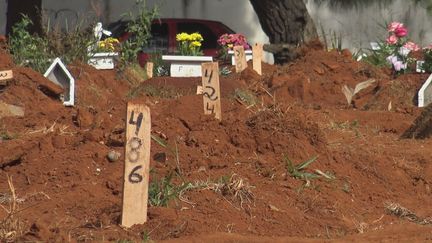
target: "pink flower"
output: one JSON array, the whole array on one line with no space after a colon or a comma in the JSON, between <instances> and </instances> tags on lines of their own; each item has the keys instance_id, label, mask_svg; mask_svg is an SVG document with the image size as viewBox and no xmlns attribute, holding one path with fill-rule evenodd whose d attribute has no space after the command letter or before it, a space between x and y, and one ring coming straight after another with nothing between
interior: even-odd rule
<instances>
[{"instance_id":1,"label":"pink flower","mask_svg":"<svg viewBox=\"0 0 432 243\"><path fill-rule=\"evenodd\" d=\"M396 35L393 35L389 36L386 40L387 43L391 45L393 45L397 43L398 41L398 39Z\"/></svg>"},{"instance_id":2,"label":"pink flower","mask_svg":"<svg viewBox=\"0 0 432 243\"><path fill-rule=\"evenodd\" d=\"M409 41L405 43L403 47L411 51L419 51L420 49L420 47L418 45L411 41Z\"/></svg>"},{"instance_id":3,"label":"pink flower","mask_svg":"<svg viewBox=\"0 0 432 243\"><path fill-rule=\"evenodd\" d=\"M390 32L394 32L396 29L404 27L403 26L403 24L399 22L393 22L389 24L388 27L388 31Z\"/></svg>"},{"instance_id":4,"label":"pink flower","mask_svg":"<svg viewBox=\"0 0 432 243\"><path fill-rule=\"evenodd\" d=\"M408 34L408 30L404 27L403 26L398 28L397 27L394 31L394 34L398 37L403 37L407 35Z\"/></svg>"}]
</instances>

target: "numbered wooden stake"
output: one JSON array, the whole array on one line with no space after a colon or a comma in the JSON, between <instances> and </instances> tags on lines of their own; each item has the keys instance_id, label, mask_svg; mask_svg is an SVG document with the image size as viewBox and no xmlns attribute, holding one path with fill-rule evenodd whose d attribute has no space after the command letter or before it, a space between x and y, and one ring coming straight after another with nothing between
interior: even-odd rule
<instances>
[{"instance_id":1,"label":"numbered wooden stake","mask_svg":"<svg viewBox=\"0 0 432 243\"><path fill-rule=\"evenodd\" d=\"M147 78L153 78L153 73L154 63L152 62L147 62L146 65L146 70Z\"/></svg>"},{"instance_id":2,"label":"numbered wooden stake","mask_svg":"<svg viewBox=\"0 0 432 243\"><path fill-rule=\"evenodd\" d=\"M136 224L144 224L147 220L147 211L148 193L149 175L151 123L150 110L147 106L140 104L136 104L128 103L127 108L126 131L125 158L123 195L122 216L121 224L125 227L130 227Z\"/></svg>"},{"instance_id":3,"label":"numbered wooden stake","mask_svg":"<svg viewBox=\"0 0 432 243\"><path fill-rule=\"evenodd\" d=\"M219 67L217 62L211 62L207 63L202 63L202 84L204 107L204 114L214 114L217 119L221 120L221 105L220 96L219 73Z\"/></svg>"},{"instance_id":4,"label":"numbered wooden stake","mask_svg":"<svg viewBox=\"0 0 432 243\"><path fill-rule=\"evenodd\" d=\"M244 47L242 46L236 46L233 48L235 61L236 72L238 73L243 71L243 70L247 68L247 62Z\"/></svg>"},{"instance_id":5,"label":"numbered wooden stake","mask_svg":"<svg viewBox=\"0 0 432 243\"><path fill-rule=\"evenodd\" d=\"M262 68L263 50L263 44L256 43L252 48L253 62L253 69L260 75L262 75Z\"/></svg>"},{"instance_id":6,"label":"numbered wooden stake","mask_svg":"<svg viewBox=\"0 0 432 243\"><path fill-rule=\"evenodd\" d=\"M4 71L0 71L0 84L6 83L6 81L13 78L13 74L12 70L8 70Z\"/></svg>"}]
</instances>

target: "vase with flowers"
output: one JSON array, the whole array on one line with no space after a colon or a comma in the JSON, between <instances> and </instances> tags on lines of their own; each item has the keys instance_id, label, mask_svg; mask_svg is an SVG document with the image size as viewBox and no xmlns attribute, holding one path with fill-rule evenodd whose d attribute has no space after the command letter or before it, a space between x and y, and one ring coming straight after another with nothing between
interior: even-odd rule
<instances>
[{"instance_id":1,"label":"vase with flowers","mask_svg":"<svg viewBox=\"0 0 432 243\"><path fill-rule=\"evenodd\" d=\"M208 56L203 56L202 47L202 43L204 40L201 34L197 32L190 34L182 32L176 35L176 40L178 45L177 54L179 55L163 55L161 59L171 64L170 65L170 75L173 77L198 77L202 76L201 69L201 63L206 62L212 62L214 57Z\"/></svg>"},{"instance_id":2,"label":"vase with flowers","mask_svg":"<svg viewBox=\"0 0 432 243\"><path fill-rule=\"evenodd\" d=\"M92 65L97 69L114 69L115 58L118 57L118 51L120 47L120 44L118 39L111 37L96 42L89 55L88 64Z\"/></svg>"},{"instance_id":3,"label":"vase with flowers","mask_svg":"<svg viewBox=\"0 0 432 243\"><path fill-rule=\"evenodd\" d=\"M233 48L236 46L243 46L246 56L246 60L248 61L252 59L252 51L250 46L247 41L245 36L242 34L226 34L228 33L221 35L217 41L221 48L220 52L220 56L222 59L226 59L230 58L231 60L232 65L235 65L235 61Z\"/></svg>"}]
</instances>

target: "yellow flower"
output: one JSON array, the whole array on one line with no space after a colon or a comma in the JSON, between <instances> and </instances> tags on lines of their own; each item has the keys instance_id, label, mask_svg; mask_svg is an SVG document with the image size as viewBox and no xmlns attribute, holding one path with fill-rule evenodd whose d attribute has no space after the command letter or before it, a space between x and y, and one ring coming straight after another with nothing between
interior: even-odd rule
<instances>
[{"instance_id":1,"label":"yellow flower","mask_svg":"<svg viewBox=\"0 0 432 243\"><path fill-rule=\"evenodd\" d=\"M191 41L203 41L203 37L198 32L194 32L196 33L193 33L189 36L191 36Z\"/></svg>"},{"instance_id":2,"label":"yellow flower","mask_svg":"<svg viewBox=\"0 0 432 243\"><path fill-rule=\"evenodd\" d=\"M192 41L194 42L191 42L190 46L193 47L201 47L202 43L201 45L201 42L197 41Z\"/></svg>"},{"instance_id":3,"label":"yellow flower","mask_svg":"<svg viewBox=\"0 0 432 243\"><path fill-rule=\"evenodd\" d=\"M227 47L229 48L233 48L234 45L232 44L228 44Z\"/></svg>"},{"instance_id":4,"label":"yellow flower","mask_svg":"<svg viewBox=\"0 0 432 243\"><path fill-rule=\"evenodd\" d=\"M189 34L182 32L184 33L177 34L176 36L176 40L179 41L188 41L190 37L190 35L187 35Z\"/></svg>"}]
</instances>

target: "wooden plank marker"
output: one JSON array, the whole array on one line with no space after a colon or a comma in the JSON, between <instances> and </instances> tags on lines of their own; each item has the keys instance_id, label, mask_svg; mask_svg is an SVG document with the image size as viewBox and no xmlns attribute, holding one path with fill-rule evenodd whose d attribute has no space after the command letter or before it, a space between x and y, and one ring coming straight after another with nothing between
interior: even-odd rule
<instances>
[{"instance_id":1,"label":"wooden plank marker","mask_svg":"<svg viewBox=\"0 0 432 243\"><path fill-rule=\"evenodd\" d=\"M0 71L0 85L5 85L7 80L13 79L13 74L12 70L7 70L3 71Z\"/></svg>"},{"instance_id":2,"label":"wooden plank marker","mask_svg":"<svg viewBox=\"0 0 432 243\"><path fill-rule=\"evenodd\" d=\"M217 62L210 62L206 63L202 63L202 84L204 107L204 114L209 115L214 114L216 119L222 120L221 112L220 88L219 79L219 66Z\"/></svg>"},{"instance_id":3,"label":"wooden plank marker","mask_svg":"<svg viewBox=\"0 0 432 243\"><path fill-rule=\"evenodd\" d=\"M136 224L144 224L147 220L147 211L148 195L149 175L151 123L150 110L146 105L138 104L128 103L127 108L125 156L124 177L123 192L122 215L121 225L129 228Z\"/></svg>"},{"instance_id":4,"label":"wooden plank marker","mask_svg":"<svg viewBox=\"0 0 432 243\"><path fill-rule=\"evenodd\" d=\"M149 79L153 78L153 73L154 63L152 62L147 62L146 65L146 70L147 78Z\"/></svg>"},{"instance_id":5,"label":"wooden plank marker","mask_svg":"<svg viewBox=\"0 0 432 243\"><path fill-rule=\"evenodd\" d=\"M234 53L235 63L236 72L238 73L243 71L243 70L247 68L247 63L246 58L245 51L243 46L235 46L233 49Z\"/></svg>"},{"instance_id":6,"label":"wooden plank marker","mask_svg":"<svg viewBox=\"0 0 432 243\"><path fill-rule=\"evenodd\" d=\"M262 75L262 68L263 50L263 44L256 43L252 48L253 62L253 69L260 75Z\"/></svg>"}]
</instances>

